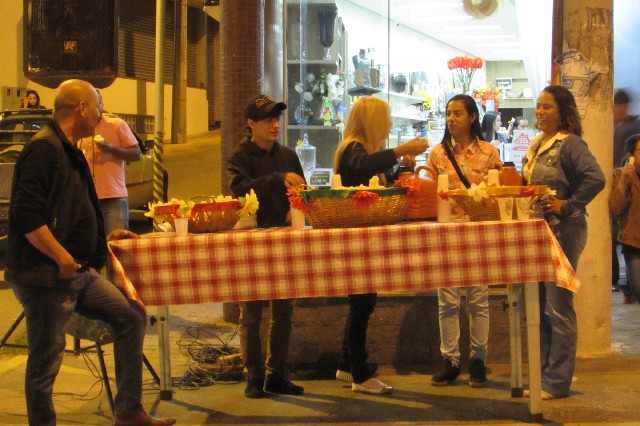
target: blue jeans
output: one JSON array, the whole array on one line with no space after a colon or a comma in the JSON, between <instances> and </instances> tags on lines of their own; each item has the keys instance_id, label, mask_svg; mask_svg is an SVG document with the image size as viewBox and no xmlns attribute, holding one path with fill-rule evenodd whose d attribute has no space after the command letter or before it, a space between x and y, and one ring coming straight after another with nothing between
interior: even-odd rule
<instances>
[{"instance_id":1,"label":"blue jeans","mask_svg":"<svg viewBox=\"0 0 640 426\"><path fill-rule=\"evenodd\" d=\"M622 247L625 261L627 280L630 293L633 295L636 301L640 301L640 249L626 245Z\"/></svg>"},{"instance_id":2,"label":"blue jeans","mask_svg":"<svg viewBox=\"0 0 640 426\"><path fill-rule=\"evenodd\" d=\"M542 384L542 390L556 397L563 397L568 396L574 371L577 346L577 320L573 302L573 293L566 289L556 286L554 282L547 282L540 285L540 304L541 316L540 333ZM587 236L587 226L585 216L564 218L557 224L552 226L552 230L572 267L577 270L578 260L586 244Z\"/></svg>"},{"instance_id":3,"label":"blue jeans","mask_svg":"<svg viewBox=\"0 0 640 426\"><path fill-rule=\"evenodd\" d=\"M29 351L26 369L25 392L29 425L56 426L56 416L52 399L52 389L62 362L65 345L65 327L71 315L75 311L87 317L107 322L113 328L115 366L117 393L114 403L116 414L127 414L141 409L142 383L142 349L145 332L146 318L145 314L137 304L127 299L116 286L91 268L88 272L78 274L76 278L62 283L60 287L24 286L13 285L13 290L18 300L23 306L26 320Z\"/></svg>"},{"instance_id":4,"label":"blue jeans","mask_svg":"<svg viewBox=\"0 0 640 426\"><path fill-rule=\"evenodd\" d=\"M123 196L122 198L108 198L99 200L99 204L104 220L105 233L108 234L114 230L119 229L129 229L129 221L128 198Z\"/></svg>"}]
</instances>

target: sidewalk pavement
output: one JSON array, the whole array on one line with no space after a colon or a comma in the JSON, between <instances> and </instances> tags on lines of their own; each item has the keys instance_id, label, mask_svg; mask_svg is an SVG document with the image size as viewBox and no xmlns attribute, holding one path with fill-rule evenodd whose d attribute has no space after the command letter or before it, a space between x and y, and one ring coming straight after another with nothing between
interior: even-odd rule
<instances>
[{"instance_id":1,"label":"sidewalk pavement","mask_svg":"<svg viewBox=\"0 0 640 426\"><path fill-rule=\"evenodd\" d=\"M392 366L379 366L380 378L395 387L392 394L379 396L365 395L352 392L349 385L311 371L292 372L292 379L306 388L303 396L276 396L260 400L250 400L243 397L244 383L240 381L221 381L199 387L175 388L172 400L160 400L158 389L148 371L144 371L145 386L144 407L155 416L176 416L180 425L249 425L260 424L283 425L356 424L360 425L397 424L407 425L496 424L504 425L530 423L527 399L510 397L509 365L489 365L489 381L487 388L470 388L465 376L453 386L434 387L429 384L432 366L419 366L411 370L419 373L400 374ZM543 402L544 424L640 425L640 305L623 305L621 292L612 294L613 329L612 352L605 356L579 359L571 397ZM100 381L92 371L98 363L94 352L83 356L65 355L63 366L56 382L54 402L57 410L59 425L108 425L111 421L110 409ZM239 344L234 325L223 321L221 304L174 306L170 307L170 329L172 374L175 379L184 375L190 369L198 371L196 363L187 354L203 348L203 343L219 348L223 342L237 348ZM27 425L23 386L26 357L25 350L5 347L0 352L0 425ZM145 354L154 366L158 366L157 328L149 325L145 346ZM25 342L23 323L9 339L10 343ZM112 344L105 347L107 368L113 374ZM14 297L6 286L0 286L0 298L6 300ZM4 309L5 314L20 313L19 304ZM0 331L3 335L11 323L4 315ZM149 308L152 316L156 308Z\"/></svg>"}]
</instances>

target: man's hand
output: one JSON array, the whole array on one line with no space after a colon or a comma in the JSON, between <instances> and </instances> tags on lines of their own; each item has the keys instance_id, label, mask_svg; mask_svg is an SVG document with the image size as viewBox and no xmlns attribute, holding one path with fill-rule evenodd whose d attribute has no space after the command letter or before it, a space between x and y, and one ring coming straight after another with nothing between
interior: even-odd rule
<instances>
[{"instance_id":1,"label":"man's hand","mask_svg":"<svg viewBox=\"0 0 640 426\"><path fill-rule=\"evenodd\" d=\"M122 229L118 229L113 231L107 235L107 241L119 240L124 239L137 239L141 237L139 235L128 230Z\"/></svg>"},{"instance_id":2,"label":"man's hand","mask_svg":"<svg viewBox=\"0 0 640 426\"><path fill-rule=\"evenodd\" d=\"M58 262L58 278L62 280L68 280L73 278L77 275L77 270L83 266L78 263L70 255L65 257Z\"/></svg>"},{"instance_id":3,"label":"man's hand","mask_svg":"<svg viewBox=\"0 0 640 426\"><path fill-rule=\"evenodd\" d=\"M303 177L293 172L288 172L285 176L284 181L285 187L288 189L292 187L297 187L297 186L305 184L305 181Z\"/></svg>"}]
</instances>

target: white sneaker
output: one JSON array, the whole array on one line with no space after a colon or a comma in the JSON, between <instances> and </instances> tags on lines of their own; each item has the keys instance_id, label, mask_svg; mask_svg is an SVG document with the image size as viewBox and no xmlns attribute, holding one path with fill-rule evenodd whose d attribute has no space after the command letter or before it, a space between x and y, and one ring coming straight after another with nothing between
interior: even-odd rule
<instances>
[{"instance_id":1,"label":"white sneaker","mask_svg":"<svg viewBox=\"0 0 640 426\"><path fill-rule=\"evenodd\" d=\"M388 385L375 378L371 378L366 381L360 384L352 383L352 391L357 392L372 394L386 394L390 393L394 389Z\"/></svg>"},{"instance_id":2,"label":"white sneaker","mask_svg":"<svg viewBox=\"0 0 640 426\"><path fill-rule=\"evenodd\" d=\"M555 399L558 398L549 393L545 391L541 391L541 400L546 400ZM530 398L530 391L528 390L524 390L523 392L523 396L528 398L529 396Z\"/></svg>"},{"instance_id":3,"label":"white sneaker","mask_svg":"<svg viewBox=\"0 0 640 426\"><path fill-rule=\"evenodd\" d=\"M336 379L340 381L348 382L352 383L353 381L352 373L344 371L338 369L336 372Z\"/></svg>"}]
</instances>

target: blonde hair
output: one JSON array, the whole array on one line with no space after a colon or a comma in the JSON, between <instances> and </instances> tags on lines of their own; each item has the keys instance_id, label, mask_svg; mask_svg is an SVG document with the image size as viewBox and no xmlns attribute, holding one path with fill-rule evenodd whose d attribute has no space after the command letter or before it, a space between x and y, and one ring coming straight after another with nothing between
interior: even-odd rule
<instances>
[{"instance_id":1,"label":"blonde hair","mask_svg":"<svg viewBox=\"0 0 640 426\"><path fill-rule=\"evenodd\" d=\"M388 137L391 126L390 107L386 101L370 96L366 96L359 99L352 105L346 125L344 130L343 139L337 148L334 158L334 172L337 172L342 154L347 145L355 141L361 143L369 154L377 152L382 150Z\"/></svg>"}]
</instances>

